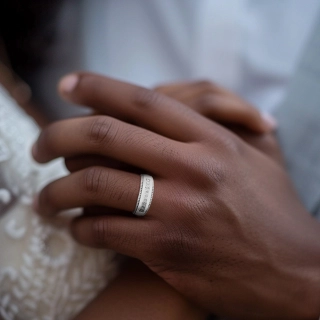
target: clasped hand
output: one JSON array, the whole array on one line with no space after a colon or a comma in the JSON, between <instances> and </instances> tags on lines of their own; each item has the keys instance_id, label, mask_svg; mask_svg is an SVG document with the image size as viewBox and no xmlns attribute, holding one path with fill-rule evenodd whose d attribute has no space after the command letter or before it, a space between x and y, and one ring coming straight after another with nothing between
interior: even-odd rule
<instances>
[{"instance_id":1,"label":"clasped hand","mask_svg":"<svg viewBox=\"0 0 320 320\"><path fill-rule=\"evenodd\" d=\"M85 245L101 248L108 248L140 260L185 296L216 314L241 319L312 319L318 313L319 288L319 227L303 208L275 151L276 146L259 148L259 139L264 141L270 129L259 113L239 99L220 88L203 83L190 86L183 84L158 88L156 92L118 81L90 74L77 74L65 78L59 86L63 97L78 104L89 106L95 110L95 115L62 121L52 124L42 132L33 150L34 158L42 164L58 157L64 157L71 174L46 186L40 193L35 205L40 214L52 215L64 209L85 207L84 215L74 220L71 227L74 238ZM150 210L143 219L132 216L138 196L140 180L139 172L153 175L155 182L155 191ZM253 132L239 136L229 129L234 128L238 132L245 132L240 127ZM206 92L206 100L198 99ZM228 125L228 129L212 119ZM235 107L237 116L232 111Z\"/></svg>"}]
</instances>

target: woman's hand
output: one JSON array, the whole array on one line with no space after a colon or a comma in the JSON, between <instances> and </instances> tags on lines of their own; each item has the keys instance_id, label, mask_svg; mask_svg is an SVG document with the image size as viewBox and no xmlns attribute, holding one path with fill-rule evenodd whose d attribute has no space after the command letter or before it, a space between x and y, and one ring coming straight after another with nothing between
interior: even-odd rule
<instances>
[{"instance_id":1,"label":"woman's hand","mask_svg":"<svg viewBox=\"0 0 320 320\"><path fill-rule=\"evenodd\" d=\"M102 206L109 209L106 215L80 217L73 222L72 233L79 242L90 246L113 249L123 254L140 259L152 270L185 296L217 314L240 319L314 319L319 312L320 280L319 274L320 256L319 226L308 214L300 203L289 179L280 165L268 156L250 146L233 133L174 100L152 91L110 79L88 74L82 74L64 79L61 85L61 90L64 97L76 103L91 106L105 115L61 121L44 130L34 148L33 153L36 160L43 163L58 157L76 157L80 155L96 155L114 159L152 175L155 180L155 193L149 212L141 219L128 215L135 207L139 191L140 177L131 172L100 166L93 166L76 172L49 185L40 193L36 206L43 215L51 215L61 210L76 207ZM118 216L119 211L126 214Z\"/></svg>"},{"instance_id":2,"label":"woman's hand","mask_svg":"<svg viewBox=\"0 0 320 320\"><path fill-rule=\"evenodd\" d=\"M199 81L195 82L190 82L166 84L155 88L155 91L168 96L190 107L198 113L214 121L227 125L232 125L241 126L256 133L265 134L275 129L276 125L275 119L268 115L260 112L247 102L235 94L209 81Z\"/></svg>"},{"instance_id":3,"label":"woman's hand","mask_svg":"<svg viewBox=\"0 0 320 320\"><path fill-rule=\"evenodd\" d=\"M198 81L192 82L165 84L154 89L158 92L164 94L182 103L191 108L198 113L229 128L249 144L283 164L282 154L274 134L273 133L277 126L276 120L270 114L261 113L249 103L241 98L237 95L209 81Z\"/></svg>"}]
</instances>

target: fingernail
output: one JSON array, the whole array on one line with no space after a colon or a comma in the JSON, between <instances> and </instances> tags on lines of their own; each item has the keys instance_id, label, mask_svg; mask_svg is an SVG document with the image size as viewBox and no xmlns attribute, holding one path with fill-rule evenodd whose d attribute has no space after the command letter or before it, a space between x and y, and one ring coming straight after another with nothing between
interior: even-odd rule
<instances>
[{"instance_id":1,"label":"fingernail","mask_svg":"<svg viewBox=\"0 0 320 320\"><path fill-rule=\"evenodd\" d=\"M277 120L270 114L268 113L262 112L261 115L265 122L269 128L274 130L275 129L277 128L278 124Z\"/></svg>"},{"instance_id":2,"label":"fingernail","mask_svg":"<svg viewBox=\"0 0 320 320\"><path fill-rule=\"evenodd\" d=\"M77 85L79 81L79 76L75 74L70 74L72 75L68 75L63 78L62 79L59 86L61 90L62 91L67 93L71 93L75 88Z\"/></svg>"},{"instance_id":3,"label":"fingernail","mask_svg":"<svg viewBox=\"0 0 320 320\"><path fill-rule=\"evenodd\" d=\"M38 213L39 211L39 199L38 195L35 195L33 199L33 203L32 206L34 210L34 211Z\"/></svg>"}]
</instances>

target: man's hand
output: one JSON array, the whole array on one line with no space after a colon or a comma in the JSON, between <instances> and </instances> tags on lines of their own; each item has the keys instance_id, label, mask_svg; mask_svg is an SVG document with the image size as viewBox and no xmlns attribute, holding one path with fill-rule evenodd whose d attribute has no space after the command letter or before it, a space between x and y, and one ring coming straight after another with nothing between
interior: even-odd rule
<instances>
[{"instance_id":1,"label":"man's hand","mask_svg":"<svg viewBox=\"0 0 320 320\"><path fill-rule=\"evenodd\" d=\"M147 216L139 219L127 213L134 210L138 195L140 179L136 173L96 165L80 170L47 186L40 194L36 206L43 215L51 215L61 210L76 207L102 206L107 208L105 215L80 217L73 222L72 233L79 242L93 247L108 248L139 259L181 293L211 311L221 315L238 319L315 319L320 312L319 302L320 292L320 247L319 226L308 214L299 201L290 181L282 167L274 160L247 144L233 133L178 102L158 93L128 84L106 78L88 74L82 74L64 79L60 88L64 97L74 102L92 107L105 115L61 121L52 125L42 133L32 152L36 160L43 163L61 156L68 158L83 155L98 155L102 162L105 157L114 159L139 170L153 175L155 182L154 198Z\"/></svg>"}]
</instances>

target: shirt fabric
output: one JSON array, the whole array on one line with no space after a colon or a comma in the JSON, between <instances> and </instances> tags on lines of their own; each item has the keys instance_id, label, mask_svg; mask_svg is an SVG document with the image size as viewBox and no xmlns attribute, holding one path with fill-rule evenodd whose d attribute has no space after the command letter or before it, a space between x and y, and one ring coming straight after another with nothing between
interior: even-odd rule
<instances>
[{"instance_id":1,"label":"shirt fabric","mask_svg":"<svg viewBox=\"0 0 320 320\"><path fill-rule=\"evenodd\" d=\"M254 104L267 111L271 111L282 100L288 80L291 76L313 25L319 5L319 0L153 0L110 0L106 1L94 0L84 0L83 13L83 21L84 31L83 36L84 64L87 69L106 74L149 87L166 82L199 79L210 79L238 93Z\"/></svg>"},{"instance_id":2,"label":"shirt fabric","mask_svg":"<svg viewBox=\"0 0 320 320\"><path fill-rule=\"evenodd\" d=\"M320 6L320 0L146 0L82 0L70 2L62 16L60 28L60 42L52 57L52 63L48 65L38 81L46 95L47 101L53 105L55 113L68 113L67 109L58 107L57 98L52 96L56 82L60 76L75 69L83 69L100 73L149 87L164 83L184 80L211 80L237 93L262 110L271 113L284 97L288 82L292 75L313 26L317 10Z\"/></svg>"}]
</instances>

